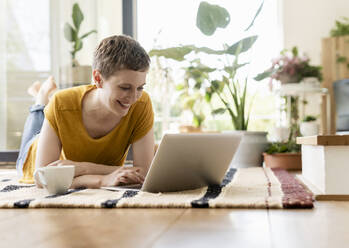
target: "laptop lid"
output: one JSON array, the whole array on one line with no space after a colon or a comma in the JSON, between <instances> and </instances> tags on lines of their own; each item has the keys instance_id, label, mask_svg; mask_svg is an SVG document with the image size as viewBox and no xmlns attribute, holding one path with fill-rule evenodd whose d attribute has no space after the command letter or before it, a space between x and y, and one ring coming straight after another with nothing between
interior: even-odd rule
<instances>
[{"instance_id":1,"label":"laptop lid","mask_svg":"<svg viewBox=\"0 0 349 248\"><path fill-rule=\"evenodd\" d=\"M142 191L153 192L167 192L193 189L209 185L219 184L221 183L241 140L242 135L233 132L221 134L216 133L202 134L165 134L162 139L142 187Z\"/></svg>"}]
</instances>

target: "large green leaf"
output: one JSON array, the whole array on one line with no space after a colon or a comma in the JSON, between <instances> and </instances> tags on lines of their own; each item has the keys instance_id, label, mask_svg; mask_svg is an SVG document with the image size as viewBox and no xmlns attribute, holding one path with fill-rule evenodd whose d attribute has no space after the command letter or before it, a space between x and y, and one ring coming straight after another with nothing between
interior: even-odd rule
<instances>
[{"instance_id":1,"label":"large green leaf","mask_svg":"<svg viewBox=\"0 0 349 248\"><path fill-rule=\"evenodd\" d=\"M179 61L183 61L185 56L191 52L193 51L193 47L189 45L185 46L177 47L173 47L164 49L153 49L150 51L149 52L149 56L156 56L160 57L162 56L166 58L175 60Z\"/></svg>"},{"instance_id":2,"label":"large green leaf","mask_svg":"<svg viewBox=\"0 0 349 248\"><path fill-rule=\"evenodd\" d=\"M218 27L223 28L224 28L229 24L230 20L230 16L227 10L224 8L217 5L212 5L206 2L201 2L198 9L196 21L196 25L200 30L203 34L210 36L211 35L215 32Z\"/></svg>"},{"instance_id":3,"label":"large green leaf","mask_svg":"<svg viewBox=\"0 0 349 248\"><path fill-rule=\"evenodd\" d=\"M78 4L76 2L73 6L73 10L72 17L74 25L77 31L79 31L82 20L83 22L84 16Z\"/></svg>"},{"instance_id":4,"label":"large green leaf","mask_svg":"<svg viewBox=\"0 0 349 248\"><path fill-rule=\"evenodd\" d=\"M225 113L227 109L225 108L220 108L213 110L211 113L214 115L221 114Z\"/></svg>"},{"instance_id":5,"label":"large green leaf","mask_svg":"<svg viewBox=\"0 0 349 248\"><path fill-rule=\"evenodd\" d=\"M75 51L76 52L82 49L83 45L83 43L82 42L79 38L76 42L74 47Z\"/></svg>"},{"instance_id":6,"label":"large green leaf","mask_svg":"<svg viewBox=\"0 0 349 248\"><path fill-rule=\"evenodd\" d=\"M194 52L195 51L196 53L201 52L203 52L209 54L220 55L225 54L225 51L223 50L214 50L210 48L206 47L199 47L191 46Z\"/></svg>"},{"instance_id":7,"label":"large green leaf","mask_svg":"<svg viewBox=\"0 0 349 248\"><path fill-rule=\"evenodd\" d=\"M256 13L252 21L249 26L244 30L247 31L253 26L253 25L255 21L255 20L261 11L264 4L264 0L263 0Z\"/></svg>"},{"instance_id":8,"label":"large green leaf","mask_svg":"<svg viewBox=\"0 0 349 248\"><path fill-rule=\"evenodd\" d=\"M225 71L232 74L238 69L250 63L244 63L242 64L234 64L231 66L225 66L224 69Z\"/></svg>"},{"instance_id":9,"label":"large green leaf","mask_svg":"<svg viewBox=\"0 0 349 248\"><path fill-rule=\"evenodd\" d=\"M225 82L224 81L214 80L212 81L211 82L211 86L213 91L218 92L222 92L224 88L225 84Z\"/></svg>"},{"instance_id":10,"label":"large green leaf","mask_svg":"<svg viewBox=\"0 0 349 248\"><path fill-rule=\"evenodd\" d=\"M252 46L255 42L257 40L258 36L249 36L251 37L247 37L237 42L231 46L226 50L226 52L232 55L237 55L244 52L248 51Z\"/></svg>"},{"instance_id":11,"label":"large green leaf","mask_svg":"<svg viewBox=\"0 0 349 248\"><path fill-rule=\"evenodd\" d=\"M64 28L64 36L67 40L71 42L75 40L76 40L76 31L69 23L65 23Z\"/></svg>"},{"instance_id":12,"label":"large green leaf","mask_svg":"<svg viewBox=\"0 0 349 248\"><path fill-rule=\"evenodd\" d=\"M97 31L95 30L91 30L90 32L86 33L79 38L82 39L93 33L97 33Z\"/></svg>"},{"instance_id":13,"label":"large green leaf","mask_svg":"<svg viewBox=\"0 0 349 248\"><path fill-rule=\"evenodd\" d=\"M263 80L264 79L269 77L279 69L276 68L274 69L267 70L259 74L255 77L254 76L254 80L259 81Z\"/></svg>"}]
</instances>

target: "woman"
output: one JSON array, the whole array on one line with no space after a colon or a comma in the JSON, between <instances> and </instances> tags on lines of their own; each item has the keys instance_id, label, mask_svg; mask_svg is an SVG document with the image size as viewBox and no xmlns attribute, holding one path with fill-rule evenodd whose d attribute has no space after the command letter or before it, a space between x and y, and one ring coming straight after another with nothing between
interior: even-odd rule
<instances>
[{"instance_id":1,"label":"woman","mask_svg":"<svg viewBox=\"0 0 349 248\"><path fill-rule=\"evenodd\" d=\"M49 101L49 96L56 87L52 76L42 85L34 84L29 91L36 96L36 104L31 107L29 116L25 126L20 153L17 163L17 168L22 177L20 181L26 183L34 183L33 174L36 168L47 166L75 165L75 173L72 188L84 187L97 188L104 186L114 186L122 184L129 184L142 183L151 163L154 154L153 113L151 102L148 94L143 91L150 62L149 56L138 42L127 36L113 36L103 40L96 49L93 60L93 79L95 84L62 90L54 94ZM134 167L122 167L131 143L133 147L133 159ZM37 183L38 188L42 186Z\"/></svg>"}]
</instances>

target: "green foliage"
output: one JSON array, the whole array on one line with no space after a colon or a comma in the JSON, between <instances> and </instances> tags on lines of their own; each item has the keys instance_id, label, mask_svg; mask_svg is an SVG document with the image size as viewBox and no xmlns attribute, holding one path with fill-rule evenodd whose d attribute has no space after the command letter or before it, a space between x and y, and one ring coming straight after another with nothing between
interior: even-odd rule
<instances>
[{"instance_id":1,"label":"green foliage","mask_svg":"<svg viewBox=\"0 0 349 248\"><path fill-rule=\"evenodd\" d=\"M227 10L217 5L212 5L206 2L201 2L199 6L199 8L197 14L196 24L200 31L206 35L210 36L211 35L215 32L218 27L223 28L225 28L230 22L230 16Z\"/></svg>"},{"instance_id":2,"label":"green foliage","mask_svg":"<svg viewBox=\"0 0 349 248\"><path fill-rule=\"evenodd\" d=\"M266 78L270 78L272 79L279 80L283 83L296 82L300 82L306 77L316 77L321 82L323 77L321 71L323 67L310 65L310 59L304 55L300 57L298 49L295 45L290 51L286 49L282 50L279 57L273 60L272 66L263 72L254 77L255 81L260 81Z\"/></svg>"},{"instance_id":3,"label":"green foliage","mask_svg":"<svg viewBox=\"0 0 349 248\"><path fill-rule=\"evenodd\" d=\"M289 142L283 143L277 142L269 144L265 152L269 154L280 153L296 153L300 152L301 146L293 141L291 141Z\"/></svg>"},{"instance_id":4,"label":"green foliage","mask_svg":"<svg viewBox=\"0 0 349 248\"><path fill-rule=\"evenodd\" d=\"M303 122L308 122L315 121L317 118L315 116L307 115L309 116L305 116L303 119Z\"/></svg>"},{"instance_id":5,"label":"green foliage","mask_svg":"<svg viewBox=\"0 0 349 248\"><path fill-rule=\"evenodd\" d=\"M242 86L236 78L237 70L249 63L238 63L239 54L249 51L257 40L258 36L248 36L230 45L223 44L223 49L217 50L205 47L197 47L194 45L189 45L174 47L163 49L154 49L149 52L149 56L154 56L163 57L181 62L182 61L187 61L186 57L193 54L204 53L210 55L222 56L221 61L227 61L222 67L216 68L211 68L202 64L199 57L192 61L189 61L190 66L185 68L186 74L185 83L177 86L177 89L183 91L181 100L185 103L185 107L191 109L194 119L194 124L199 124L202 119L197 116L203 116L198 107L195 111L195 106L203 104L202 100L211 101L213 95L217 96L224 106L219 109L213 110L211 114L221 114L228 112L236 130L247 130L249 119L249 113L246 109L247 78ZM206 2L201 2L197 14L196 25L202 33L209 36L213 35L217 28L224 28L230 23L230 16L227 10L217 5L212 5ZM250 29L253 25L262 8L264 1L262 1L252 21L246 30ZM211 72L221 71L221 79L212 79ZM189 81L191 80L195 81L194 86L190 86ZM188 104L188 100L191 103L194 98L195 104ZM205 92L203 98L199 92Z\"/></svg>"},{"instance_id":6,"label":"green foliage","mask_svg":"<svg viewBox=\"0 0 349 248\"><path fill-rule=\"evenodd\" d=\"M270 143L268 147L266 148L265 152L269 154L280 153L296 153L300 152L301 148L301 145L297 144L296 141L295 137L298 136L299 130L298 124L294 123L292 124L291 124L289 137L287 142L276 142Z\"/></svg>"},{"instance_id":7,"label":"green foliage","mask_svg":"<svg viewBox=\"0 0 349 248\"><path fill-rule=\"evenodd\" d=\"M184 67L185 72L184 83L176 85L176 90L181 92L180 96L180 100L182 104L183 109L190 110L193 116L193 125L196 127L201 127L203 123L206 118L202 110L203 105L207 99L204 84L208 79L208 73L212 72L216 69L205 66L201 63L200 59L196 59L190 62L190 66Z\"/></svg>"},{"instance_id":8,"label":"green foliage","mask_svg":"<svg viewBox=\"0 0 349 248\"><path fill-rule=\"evenodd\" d=\"M335 37L349 35L349 18L345 17L342 17L342 21L338 20L335 21L335 26L330 32L330 36Z\"/></svg>"},{"instance_id":9,"label":"green foliage","mask_svg":"<svg viewBox=\"0 0 349 248\"><path fill-rule=\"evenodd\" d=\"M82 40L88 36L93 33L97 33L97 31L96 30L92 30L80 36L79 35L80 28L81 24L84 19L84 16L78 4L76 2L73 6L72 14L72 18L74 27L68 23L65 23L64 30L64 35L67 41L72 42L72 50L70 51L72 58L72 65L77 67L78 63L76 60L76 53L82 49L83 48L83 44Z\"/></svg>"}]
</instances>

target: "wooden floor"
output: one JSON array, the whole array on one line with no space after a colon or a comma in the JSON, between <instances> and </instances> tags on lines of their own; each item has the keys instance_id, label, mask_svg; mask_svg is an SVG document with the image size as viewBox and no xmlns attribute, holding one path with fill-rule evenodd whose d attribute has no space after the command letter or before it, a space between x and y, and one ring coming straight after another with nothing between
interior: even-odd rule
<instances>
[{"instance_id":1,"label":"wooden floor","mask_svg":"<svg viewBox=\"0 0 349 248\"><path fill-rule=\"evenodd\" d=\"M254 247L258 248L271 247L294 248L349 247L349 202L316 202L313 210L281 210L249 209L0 209L0 247L47 247L51 248L82 247L172 247L178 248L187 247Z\"/></svg>"}]
</instances>

